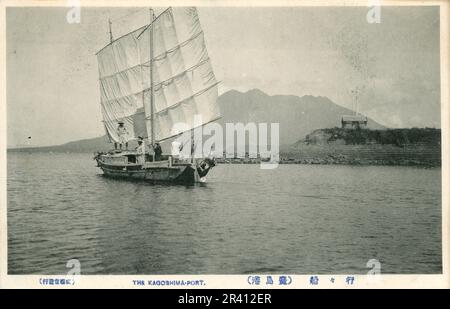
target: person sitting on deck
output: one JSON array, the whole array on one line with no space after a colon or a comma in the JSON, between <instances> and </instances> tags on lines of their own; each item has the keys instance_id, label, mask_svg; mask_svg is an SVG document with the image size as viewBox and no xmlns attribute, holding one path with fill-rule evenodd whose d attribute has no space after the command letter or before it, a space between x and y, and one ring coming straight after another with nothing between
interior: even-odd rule
<instances>
[{"instance_id":1,"label":"person sitting on deck","mask_svg":"<svg viewBox=\"0 0 450 309\"><path fill-rule=\"evenodd\" d=\"M138 145L136 148L136 163L141 165L145 163L145 145L143 141L143 138L139 136L138 139Z\"/></svg>"},{"instance_id":2,"label":"person sitting on deck","mask_svg":"<svg viewBox=\"0 0 450 309\"><path fill-rule=\"evenodd\" d=\"M155 161L159 161L161 160L162 150L162 149L159 143L155 143L153 147L155 156Z\"/></svg>"},{"instance_id":3,"label":"person sitting on deck","mask_svg":"<svg viewBox=\"0 0 450 309\"><path fill-rule=\"evenodd\" d=\"M126 150L128 150L128 133L123 121L119 121L118 124L119 124L117 128L117 133L119 141L120 150L122 150L122 144L125 144ZM117 142L115 142L114 144L116 151L117 149Z\"/></svg>"}]
</instances>

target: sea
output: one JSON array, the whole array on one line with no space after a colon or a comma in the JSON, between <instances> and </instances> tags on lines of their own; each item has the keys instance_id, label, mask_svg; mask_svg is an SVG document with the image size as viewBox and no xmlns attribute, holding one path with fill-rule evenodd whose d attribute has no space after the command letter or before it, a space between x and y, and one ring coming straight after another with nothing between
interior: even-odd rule
<instances>
[{"instance_id":1,"label":"sea","mask_svg":"<svg viewBox=\"0 0 450 309\"><path fill-rule=\"evenodd\" d=\"M369 261L374 259L379 263L381 274L442 274L441 217L441 169L397 166L299 165L280 165L273 170L262 169L256 164L220 164L212 169L205 184L187 186L179 185L160 185L113 179L103 176L91 153L7 153L7 198L8 274L67 274L67 261L74 259L80 261L81 274L237 274L264 273L315 274L365 274L374 266Z\"/></svg>"}]
</instances>

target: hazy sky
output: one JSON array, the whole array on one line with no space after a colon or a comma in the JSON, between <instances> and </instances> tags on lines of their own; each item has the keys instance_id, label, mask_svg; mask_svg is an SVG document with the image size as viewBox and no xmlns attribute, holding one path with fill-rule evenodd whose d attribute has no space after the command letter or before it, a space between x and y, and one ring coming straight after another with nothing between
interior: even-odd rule
<instances>
[{"instance_id":1,"label":"hazy sky","mask_svg":"<svg viewBox=\"0 0 450 309\"><path fill-rule=\"evenodd\" d=\"M222 81L220 92L233 88L242 91L258 88L269 94L282 94L326 96L336 103L349 108L353 105L351 90L360 88L359 111L390 127L440 127L439 16L438 7L394 8L381 8L381 24L369 24L366 19L368 8L320 8L198 8L207 46L217 78ZM81 24L68 24L65 18L69 8L7 8L7 131L8 146L24 145L32 135L32 146L58 144L73 140L104 135L101 120L97 64L95 52L109 42L107 18L113 18L113 36L125 33L148 20L148 10L144 8L113 9L99 8L81 8Z\"/></svg>"}]
</instances>

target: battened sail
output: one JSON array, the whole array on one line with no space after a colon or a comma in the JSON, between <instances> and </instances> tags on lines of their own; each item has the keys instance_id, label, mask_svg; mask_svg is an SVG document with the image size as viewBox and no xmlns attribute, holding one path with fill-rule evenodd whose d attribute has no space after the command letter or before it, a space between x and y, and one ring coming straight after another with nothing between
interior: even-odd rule
<instances>
[{"instance_id":1,"label":"battened sail","mask_svg":"<svg viewBox=\"0 0 450 309\"><path fill-rule=\"evenodd\" d=\"M153 126L155 140L159 141L167 139L182 132L173 130L175 123L185 123L188 130L194 128L194 115L201 115L201 123L196 122L195 126L207 123L220 118L220 113L217 101L218 90L217 83L206 48L204 36L195 7L168 8L154 20L151 28L147 25L117 39L97 53L99 70L100 92L103 120L108 134L112 140L118 141L116 130L118 121L123 120L132 139L138 136L151 137ZM153 68L153 118L151 112L150 69ZM150 48L153 52L152 65L150 61ZM150 123L154 118L154 124Z\"/></svg>"}]
</instances>

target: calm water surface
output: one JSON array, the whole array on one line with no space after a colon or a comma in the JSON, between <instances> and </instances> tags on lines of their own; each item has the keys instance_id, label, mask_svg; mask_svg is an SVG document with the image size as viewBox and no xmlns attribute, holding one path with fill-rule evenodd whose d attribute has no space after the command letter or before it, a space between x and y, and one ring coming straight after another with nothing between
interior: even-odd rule
<instances>
[{"instance_id":1,"label":"calm water surface","mask_svg":"<svg viewBox=\"0 0 450 309\"><path fill-rule=\"evenodd\" d=\"M258 165L220 165L213 169L206 185L184 186L151 185L144 183L109 179L102 176L90 154L78 154L8 153L8 273L13 274L63 274L67 272L65 265L69 259L80 259L82 274L161 274L316 273L367 273L366 263L370 259L379 259L382 273L441 273L441 170L406 167L365 167L309 165L281 165L275 170L261 170Z\"/></svg>"}]
</instances>

